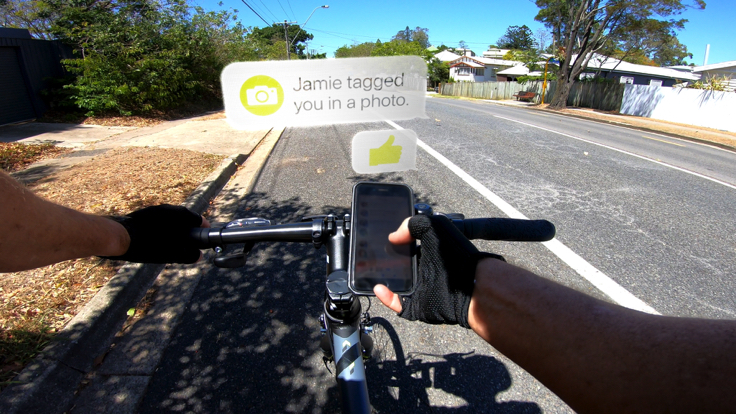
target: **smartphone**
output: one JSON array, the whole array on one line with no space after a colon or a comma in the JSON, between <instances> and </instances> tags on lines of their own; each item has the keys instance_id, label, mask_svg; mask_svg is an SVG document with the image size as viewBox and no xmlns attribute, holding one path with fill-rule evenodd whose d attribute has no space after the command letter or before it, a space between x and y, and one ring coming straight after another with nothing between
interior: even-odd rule
<instances>
[{"instance_id":1,"label":"smartphone","mask_svg":"<svg viewBox=\"0 0 736 414\"><path fill-rule=\"evenodd\" d=\"M357 295L373 295L373 287L377 284L385 285L394 292L401 295L408 295L413 292L416 282L416 242L404 245L394 245L388 241L388 235L398 229L403 220L414 215L414 196L410 187L403 184L361 182L354 185L353 192L350 245L349 287Z\"/></svg>"}]
</instances>

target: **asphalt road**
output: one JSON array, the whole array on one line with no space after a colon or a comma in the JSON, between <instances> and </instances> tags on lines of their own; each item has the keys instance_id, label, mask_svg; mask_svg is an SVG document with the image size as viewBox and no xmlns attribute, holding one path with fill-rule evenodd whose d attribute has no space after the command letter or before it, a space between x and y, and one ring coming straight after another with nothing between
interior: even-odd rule
<instances>
[{"instance_id":1,"label":"asphalt road","mask_svg":"<svg viewBox=\"0 0 736 414\"><path fill-rule=\"evenodd\" d=\"M558 240L619 285L662 314L732 319L735 315L736 227L732 219L736 212L736 174L733 169L736 154L649 133L544 113L489 104L437 99L427 102L428 119L398 122L401 127L414 130L423 141L526 216L551 220L558 228ZM310 245L262 244L255 248L244 271L211 269L198 286L144 398L139 412L339 412L336 384L320 358L318 321L324 284L324 255ZM538 382L470 332L458 327L422 325L401 320L374 301L371 312L376 321L377 356L366 366L372 402L377 412L569 412L569 408ZM405 182L413 188L419 200L432 204L437 211L465 213L467 217L504 216L499 208L421 148L417 152L417 170L373 176L356 175L350 167L350 139L360 131L392 128L389 124L373 123L287 130L273 152L253 192L241 203L240 217L262 216L280 222L294 221L305 215L329 213L348 213L352 184L363 179ZM606 300L607 296L541 244L483 243L479 245L547 277Z\"/></svg>"}]
</instances>

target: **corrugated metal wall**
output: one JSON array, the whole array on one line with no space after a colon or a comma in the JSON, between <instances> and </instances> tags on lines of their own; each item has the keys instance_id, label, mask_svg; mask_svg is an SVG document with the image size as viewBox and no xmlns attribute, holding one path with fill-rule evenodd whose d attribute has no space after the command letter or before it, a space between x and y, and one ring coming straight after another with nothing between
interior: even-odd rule
<instances>
[{"instance_id":1,"label":"corrugated metal wall","mask_svg":"<svg viewBox=\"0 0 736 414\"><path fill-rule=\"evenodd\" d=\"M19 52L19 48L13 47L0 47L0 125L36 118L36 114L31 99L28 86L23 73L18 56Z\"/></svg>"},{"instance_id":2,"label":"corrugated metal wall","mask_svg":"<svg viewBox=\"0 0 736 414\"><path fill-rule=\"evenodd\" d=\"M29 119L41 116L48 109L41 97L40 92L47 87L46 78L61 77L65 73L60 60L73 57L71 49L56 41L0 37L0 125Z\"/></svg>"}]
</instances>

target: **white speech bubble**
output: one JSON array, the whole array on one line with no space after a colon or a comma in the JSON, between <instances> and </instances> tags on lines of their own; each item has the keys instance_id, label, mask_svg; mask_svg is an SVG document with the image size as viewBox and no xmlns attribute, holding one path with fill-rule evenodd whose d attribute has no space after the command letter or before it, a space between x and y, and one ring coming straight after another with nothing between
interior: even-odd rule
<instances>
[{"instance_id":1,"label":"white speech bubble","mask_svg":"<svg viewBox=\"0 0 736 414\"><path fill-rule=\"evenodd\" d=\"M230 64L223 71L221 77L227 121L235 129L260 129L278 126L308 126L330 124L426 118L425 109L427 66L425 61L417 56L382 57L317 60L251 62L241 62Z\"/></svg>"},{"instance_id":2,"label":"white speech bubble","mask_svg":"<svg viewBox=\"0 0 736 414\"><path fill-rule=\"evenodd\" d=\"M357 173L365 174L404 171L416 168L417 135L413 130L398 130L364 131L355 135L352 141L352 166Z\"/></svg>"}]
</instances>

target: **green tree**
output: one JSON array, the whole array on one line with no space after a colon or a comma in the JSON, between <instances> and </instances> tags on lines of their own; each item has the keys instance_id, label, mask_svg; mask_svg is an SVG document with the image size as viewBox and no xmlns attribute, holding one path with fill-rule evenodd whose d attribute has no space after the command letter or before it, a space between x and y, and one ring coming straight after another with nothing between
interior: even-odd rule
<instances>
[{"instance_id":1,"label":"green tree","mask_svg":"<svg viewBox=\"0 0 736 414\"><path fill-rule=\"evenodd\" d=\"M428 29L426 28L417 27L413 30L406 26L405 30L400 30L391 40L401 41L406 42L415 42L419 43L422 47L427 48L430 46L429 40Z\"/></svg>"},{"instance_id":2,"label":"green tree","mask_svg":"<svg viewBox=\"0 0 736 414\"><path fill-rule=\"evenodd\" d=\"M431 54L416 41L408 42L397 40L393 40L389 42L385 42L380 45L376 45L376 46L371 53L371 56L386 56L409 55L415 55L420 56L427 60L431 59Z\"/></svg>"},{"instance_id":3,"label":"green tree","mask_svg":"<svg viewBox=\"0 0 736 414\"><path fill-rule=\"evenodd\" d=\"M546 60L544 58L540 57L536 50L511 50L502 57L502 59L523 62L527 68L531 71L536 71L543 67L538 64L538 62Z\"/></svg>"},{"instance_id":4,"label":"green tree","mask_svg":"<svg viewBox=\"0 0 736 414\"><path fill-rule=\"evenodd\" d=\"M531 50L535 49L534 33L525 25L521 26L512 26L508 27L506 33L500 38L499 38L497 43L498 47L502 49Z\"/></svg>"},{"instance_id":5,"label":"green tree","mask_svg":"<svg viewBox=\"0 0 736 414\"><path fill-rule=\"evenodd\" d=\"M693 57L687 51L687 47L679 43L676 37L676 31L684 28L684 20L661 21L656 19L642 19L627 15L627 20L623 24L626 30L615 33L606 40L608 40L601 50L603 54L631 63L651 65L672 65L683 64L685 57Z\"/></svg>"},{"instance_id":6,"label":"green tree","mask_svg":"<svg viewBox=\"0 0 736 414\"><path fill-rule=\"evenodd\" d=\"M428 31L428 29L424 28L416 27L413 34L412 41L418 42L422 47L426 49L430 46Z\"/></svg>"},{"instance_id":7,"label":"green tree","mask_svg":"<svg viewBox=\"0 0 736 414\"><path fill-rule=\"evenodd\" d=\"M452 50L454 49L450 47L443 44L439 45L441 46L437 46L437 52L435 52L435 54L446 50Z\"/></svg>"},{"instance_id":8,"label":"green tree","mask_svg":"<svg viewBox=\"0 0 736 414\"><path fill-rule=\"evenodd\" d=\"M432 58L428 63L428 76L429 80L432 84L432 86L436 86L440 83L449 81L450 73L450 68L449 63L443 62L436 58Z\"/></svg>"},{"instance_id":9,"label":"green tree","mask_svg":"<svg viewBox=\"0 0 736 414\"><path fill-rule=\"evenodd\" d=\"M65 86L77 106L91 114L110 111L127 114L177 107L188 101L217 97L220 92L219 77L222 69L228 62L258 58L258 46L246 37L246 29L234 22L236 17L229 12L206 12L200 8L191 11L184 0L170 0L165 4L144 0L46 0L48 10L59 11L50 28L52 36L72 46L78 58L66 60L62 63L77 77Z\"/></svg>"},{"instance_id":10,"label":"green tree","mask_svg":"<svg viewBox=\"0 0 736 414\"><path fill-rule=\"evenodd\" d=\"M686 58L693 59L693 54L688 52L687 47L679 42L679 41L674 35L663 41L661 47L654 51L651 58L658 66L665 66L688 65Z\"/></svg>"},{"instance_id":11,"label":"green tree","mask_svg":"<svg viewBox=\"0 0 736 414\"><path fill-rule=\"evenodd\" d=\"M372 42L366 42L358 44L357 43L350 46L346 45L339 48L335 51L335 58L361 57L366 57L371 56L372 51L376 48L376 43Z\"/></svg>"},{"instance_id":12,"label":"green tree","mask_svg":"<svg viewBox=\"0 0 736 414\"><path fill-rule=\"evenodd\" d=\"M280 23L274 23L273 25L262 28L254 28L251 36L258 41L267 45L273 45L280 41L284 48L284 59L286 59L285 30L284 25ZM313 35L304 31L297 25L288 25L287 30L289 43L291 44L290 53L296 56L300 59L306 59L305 51L307 42L313 39Z\"/></svg>"},{"instance_id":13,"label":"green tree","mask_svg":"<svg viewBox=\"0 0 736 414\"><path fill-rule=\"evenodd\" d=\"M572 84L577 76L585 69L590 59L605 46L608 39L626 39L631 27L631 22L649 19L662 21L668 28L677 29L685 20L674 20L669 18L678 15L688 7L705 9L704 0L694 0L692 5L685 4L682 0L536 0L536 4L541 10L535 18L551 30L554 43L560 47L558 53L561 63L558 78L558 84L550 103L550 108L557 109L565 107Z\"/></svg>"},{"instance_id":14,"label":"green tree","mask_svg":"<svg viewBox=\"0 0 736 414\"><path fill-rule=\"evenodd\" d=\"M50 30L53 18L53 14L44 12L45 7L44 2L28 0L0 0L0 26L11 28L15 28L28 29L32 36L35 38L51 40L52 36Z\"/></svg>"}]
</instances>

